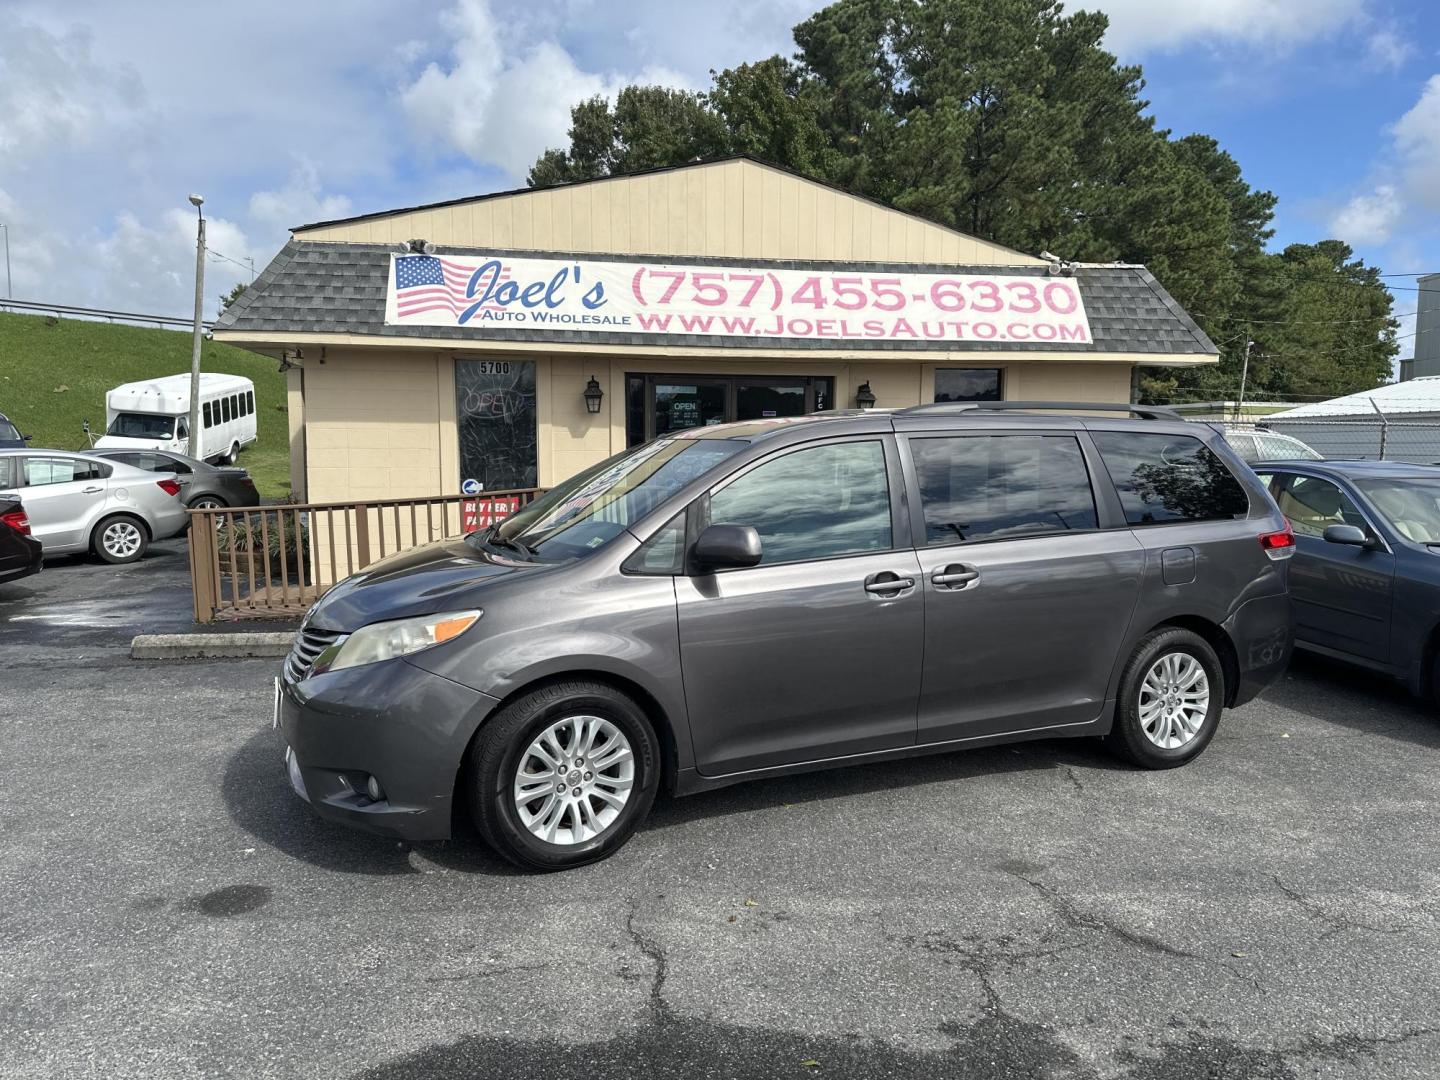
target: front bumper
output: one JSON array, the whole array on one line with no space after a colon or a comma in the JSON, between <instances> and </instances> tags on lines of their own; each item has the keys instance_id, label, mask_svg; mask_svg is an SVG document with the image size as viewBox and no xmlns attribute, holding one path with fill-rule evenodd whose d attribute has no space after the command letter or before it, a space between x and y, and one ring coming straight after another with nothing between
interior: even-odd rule
<instances>
[{"instance_id":1,"label":"front bumper","mask_svg":"<svg viewBox=\"0 0 1440 1080\"><path fill-rule=\"evenodd\" d=\"M286 742L285 764L293 787L324 818L384 835L410 840L446 839L451 835L452 802L457 775L473 732L499 703L493 698L397 659L315 676L296 683L282 676L278 719ZM379 802L366 795L366 783L372 775L383 788L384 796Z\"/></svg>"},{"instance_id":2,"label":"front bumper","mask_svg":"<svg viewBox=\"0 0 1440 1080\"><path fill-rule=\"evenodd\" d=\"M1246 602L1225 622L1224 627L1235 646L1239 678L1230 707L1237 707L1250 701L1280 677L1288 665L1293 647L1293 617L1289 595L1255 597Z\"/></svg>"}]
</instances>

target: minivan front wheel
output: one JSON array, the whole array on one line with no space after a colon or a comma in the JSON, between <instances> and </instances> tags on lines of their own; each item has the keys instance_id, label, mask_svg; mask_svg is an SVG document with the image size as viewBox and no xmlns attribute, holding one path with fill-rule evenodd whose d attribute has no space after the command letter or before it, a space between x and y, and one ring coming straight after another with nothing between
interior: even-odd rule
<instances>
[{"instance_id":1,"label":"minivan front wheel","mask_svg":"<svg viewBox=\"0 0 1440 1080\"><path fill-rule=\"evenodd\" d=\"M537 870L559 870L594 862L609 856L621 847L648 813L658 787L660 754L655 733L644 713L632 699L612 687L587 681L558 683L542 687L511 702L483 725L470 751L469 776L472 815L483 838L497 852L519 866Z\"/></svg>"},{"instance_id":2,"label":"minivan front wheel","mask_svg":"<svg viewBox=\"0 0 1440 1080\"><path fill-rule=\"evenodd\" d=\"M1150 633L1137 646L1122 675L1115 719L1107 743L1117 754L1145 768L1160 769L1177 767L1199 755L1214 735L1225 696L1223 669L1212 647L1198 633L1171 626Z\"/></svg>"}]
</instances>

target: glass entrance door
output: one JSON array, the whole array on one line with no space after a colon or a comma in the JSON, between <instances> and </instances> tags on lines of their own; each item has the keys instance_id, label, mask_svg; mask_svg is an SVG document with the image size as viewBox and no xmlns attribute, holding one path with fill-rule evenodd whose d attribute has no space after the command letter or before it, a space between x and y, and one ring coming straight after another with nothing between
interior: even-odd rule
<instances>
[{"instance_id":1,"label":"glass entrance door","mask_svg":"<svg viewBox=\"0 0 1440 1080\"><path fill-rule=\"evenodd\" d=\"M651 399L655 436L724 422L727 418L728 386L724 379L694 379L681 382L655 382Z\"/></svg>"},{"instance_id":2,"label":"glass entrance door","mask_svg":"<svg viewBox=\"0 0 1440 1080\"><path fill-rule=\"evenodd\" d=\"M628 374L626 387L627 445L632 446L672 432L737 420L758 420L796 416L834 408L834 378L826 376L701 376Z\"/></svg>"}]
</instances>

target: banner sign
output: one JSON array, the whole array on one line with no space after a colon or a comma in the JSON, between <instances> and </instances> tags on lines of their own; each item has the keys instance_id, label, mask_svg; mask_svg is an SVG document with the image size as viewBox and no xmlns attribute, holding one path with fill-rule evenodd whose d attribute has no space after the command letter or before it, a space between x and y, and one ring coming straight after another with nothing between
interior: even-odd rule
<instances>
[{"instance_id":1,"label":"banner sign","mask_svg":"<svg viewBox=\"0 0 1440 1080\"><path fill-rule=\"evenodd\" d=\"M461 530L463 534L469 534L494 524L498 524L519 509L519 497L503 497L484 499L462 499L461 504Z\"/></svg>"},{"instance_id":2,"label":"banner sign","mask_svg":"<svg viewBox=\"0 0 1440 1080\"><path fill-rule=\"evenodd\" d=\"M386 325L470 327L482 333L488 329L570 330L649 335L693 335L757 339L821 339L898 342L927 340L1023 343L1090 343L1092 339L1080 291L1074 278L993 274L883 273L670 265L661 263L557 260L475 256L393 255L386 301Z\"/></svg>"}]
</instances>

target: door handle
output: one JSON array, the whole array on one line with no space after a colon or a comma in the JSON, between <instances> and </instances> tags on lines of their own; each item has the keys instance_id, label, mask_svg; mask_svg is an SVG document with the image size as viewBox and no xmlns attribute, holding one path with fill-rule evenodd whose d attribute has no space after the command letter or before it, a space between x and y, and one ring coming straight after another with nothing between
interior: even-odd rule
<instances>
[{"instance_id":1,"label":"door handle","mask_svg":"<svg viewBox=\"0 0 1440 1080\"><path fill-rule=\"evenodd\" d=\"M944 588L957 590L965 588L969 583L978 579L980 575L978 570L964 564L957 563L948 565L935 571L930 578L934 585Z\"/></svg>"},{"instance_id":2,"label":"door handle","mask_svg":"<svg viewBox=\"0 0 1440 1080\"><path fill-rule=\"evenodd\" d=\"M97 486L82 488L82 493L90 494L101 492L104 488Z\"/></svg>"},{"instance_id":3,"label":"door handle","mask_svg":"<svg viewBox=\"0 0 1440 1080\"><path fill-rule=\"evenodd\" d=\"M914 577L903 577L889 571L883 571L869 576L865 581L864 588L868 593L883 595L898 593L913 588L915 584Z\"/></svg>"}]
</instances>

